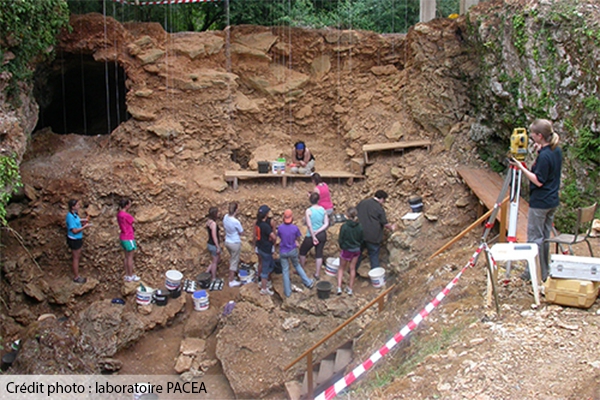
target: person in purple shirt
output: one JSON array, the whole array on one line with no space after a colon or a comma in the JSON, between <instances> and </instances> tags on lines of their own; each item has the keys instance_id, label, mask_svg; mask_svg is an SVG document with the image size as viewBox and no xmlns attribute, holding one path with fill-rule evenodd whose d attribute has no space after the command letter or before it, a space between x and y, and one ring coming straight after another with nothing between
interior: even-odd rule
<instances>
[{"instance_id":1,"label":"person in purple shirt","mask_svg":"<svg viewBox=\"0 0 600 400\"><path fill-rule=\"evenodd\" d=\"M298 227L293 222L293 214L292 210L288 209L284 211L283 220L284 223L277 227L277 235L280 239L280 260L282 269L283 279L284 293L286 297L290 296L292 291L291 286L289 270L289 264L292 263L303 283L309 289L313 287L314 281L308 278L304 270L300 264L298 254L298 243L302 235Z\"/></svg>"}]
</instances>

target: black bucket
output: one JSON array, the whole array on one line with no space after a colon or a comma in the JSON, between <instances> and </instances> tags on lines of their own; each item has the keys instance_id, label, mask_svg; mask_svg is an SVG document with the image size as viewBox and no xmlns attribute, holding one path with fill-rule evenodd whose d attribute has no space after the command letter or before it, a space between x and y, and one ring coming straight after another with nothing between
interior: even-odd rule
<instances>
[{"instance_id":1,"label":"black bucket","mask_svg":"<svg viewBox=\"0 0 600 400\"><path fill-rule=\"evenodd\" d=\"M170 297L174 299L177 298L179 298L181 295L181 287L176 288L178 289L173 290L169 290L170 294Z\"/></svg>"},{"instance_id":2,"label":"black bucket","mask_svg":"<svg viewBox=\"0 0 600 400\"><path fill-rule=\"evenodd\" d=\"M415 213L422 212L423 210L423 205L422 198L419 196L411 196L408 201L411 208L411 211Z\"/></svg>"},{"instance_id":3,"label":"black bucket","mask_svg":"<svg viewBox=\"0 0 600 400\"><path fill-rule=\"evenodd\" d=\"M16 358L18 352L16 351L12 351L3 355L1 361L0 370L5 371L9 369L12 365Z\"/></svg>"},{"instance_id":4,"label":"black bucket","mask_svg":"<svg viewBox=\"0 0 600 400\"><path fill-rule=\"evenodd\" d=\"M257 162L258 166L258 171L260 174L264 174L269 172L270 166L270 162L266 161L259 161Z\"/></svg>"},{"instance_id":5,"label":"black bucket","mask_svg":"<svg viewBox=\"0 0 600 400\"><path fill-rule=\"evenodd\" d=\"M209 288L212 279L212 275L209 273L205 272L205 273L198 274L196 278L198 285L200 288L205 289Z\"/></svg>"},{"instance_id":6,"label":"black bucket","mask_svg":"<svg viewBox=\"0 0 600 400\"><path fill-rule=\"evenodd\" d=\"M326 281L319 281L316 285L317 295L319 299L328 299L333 286L330 282Z\"/></svg>"},{"instance_id":7,"label":"black bucket","mask_svg":"<svg viewBox=\"0 0 600 400\"><path fill-rule=\"evenodd\" d=\"M159 306L166 306L168 301L168 297L170 294L168 290L162 289L164 290L157 290L154 294L154 300L156 305Z\"/></svg>"}]
</instances>

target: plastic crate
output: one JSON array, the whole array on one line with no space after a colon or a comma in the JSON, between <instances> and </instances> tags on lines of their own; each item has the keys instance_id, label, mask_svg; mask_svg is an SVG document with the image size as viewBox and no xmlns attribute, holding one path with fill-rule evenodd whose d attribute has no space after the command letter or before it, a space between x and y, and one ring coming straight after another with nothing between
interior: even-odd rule
<instances>
[{"instance_id":1,"label":"plastic crate","mask_svg":"<svg viewBox=\"0 0 600 400\"><path fill-rule=\"evenodd\" d=\"M552 303L568 306L582 308L589 308L596 301L600 287L600 282L593 282L588 280L570 279L558 279L549 277L545 283L545 294L546 300Z\"/></svg>"}]
</instances>

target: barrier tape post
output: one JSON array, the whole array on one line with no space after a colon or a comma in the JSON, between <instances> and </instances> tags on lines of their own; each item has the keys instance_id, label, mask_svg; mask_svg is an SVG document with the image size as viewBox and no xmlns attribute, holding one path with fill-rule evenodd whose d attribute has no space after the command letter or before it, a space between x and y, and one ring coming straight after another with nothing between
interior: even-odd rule
<instances>
[{"instance_id":1,"label":"barrier tape post","mask_svg":"<svg viewBox=\"0 0 600 400\"><path fill-rule=\"evenodd\" d=\"M432 300L407 324L378 350L374 353L365 361L314 398L316 400L331 400L360 377L364 373L369 370L372 366L384 356L389 353L392 348L401 341L423 321L442 301L456 284L464 272L469 267L474 266L481 251L487 247L485 243L482 243L466 265L462 269L433 300Z\"/></svg>"}]
</instances>

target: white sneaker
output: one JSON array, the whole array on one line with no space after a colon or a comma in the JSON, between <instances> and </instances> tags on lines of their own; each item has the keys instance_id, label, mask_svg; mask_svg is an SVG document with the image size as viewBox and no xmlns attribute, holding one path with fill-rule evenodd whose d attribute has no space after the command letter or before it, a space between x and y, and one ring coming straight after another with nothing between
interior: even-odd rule
<instances>
[{"instance_id":1,"label":"white sneaker","mask_svg":"<svg viewBox=\"0 0 600 400\"><path fill-rule=\"evenodd\" d=\"M133 280L131 276L125 276L124 278L125 282L132 282Z\"/></svg>"},{"instance_id":2,"label":"white sneaker","mask_svg":"<svg viewBox=\"0 0 600 400\"><path fill-rule=\"evenodd\" d=\"M271 280L268 280L266 286L268 289L272 289L273 288L273 284Z\"/></svg>"},{"instance_id":3,"label":"white sneaker","mask_svg":"<svg viewBox=\"0 0 600 400\"><path fill-rule=\"evenodd\" d=\"M241 285L241 282L236 280L234 280L229 282L229 287L237 287Z\"/></svg>"},{"instance_id":4,"label":"white sneaker","mask_svg":"<svg viewBox=\"0 0 600 400\"><path fill-rule=\"evenodd\" d=\"M275 294L274 293L271 289L267 288L268 289L261 289L260 292L261 295L267 295L271 296Z\"/></svg>"},{"instance_id":5,"label":"white sneaker","mask_svg":"<svg viewBox=\"0 0 600 400\"><path fill-rule=\"evenodd\" d=\"M129 278L131 278L131 281L136 281L134 282L140 281L141 278L134 274L135 275L133 275Z\"/></svg>"}]
</instances>

